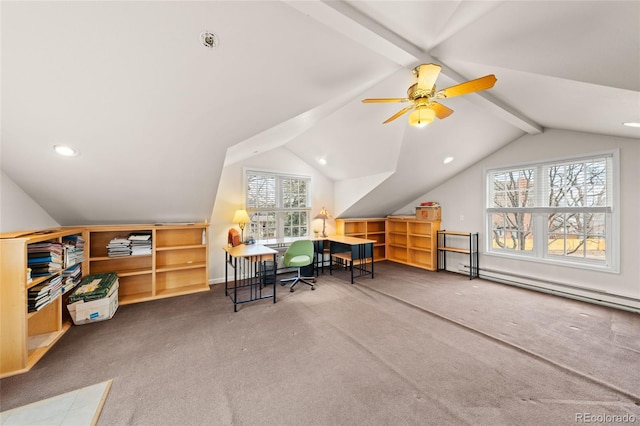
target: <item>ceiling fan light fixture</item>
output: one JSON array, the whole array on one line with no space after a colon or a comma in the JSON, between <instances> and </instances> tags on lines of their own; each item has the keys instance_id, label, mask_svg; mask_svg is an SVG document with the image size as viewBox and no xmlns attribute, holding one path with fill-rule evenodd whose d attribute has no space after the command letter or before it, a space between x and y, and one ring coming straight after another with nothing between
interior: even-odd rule
<instances>
[{"instance_id":1,"label":"ceiling fan light fixture","mask_svg":"<svg viewBox=\"0 0 640 426\"><path fill-rule=\"evenodd\" d=\"M411 112L408 117L408 121L411 126L422 128L434 121L435 115L435 111L427 106L425 105L420 105Z\"/></svg>"}]
</instances>

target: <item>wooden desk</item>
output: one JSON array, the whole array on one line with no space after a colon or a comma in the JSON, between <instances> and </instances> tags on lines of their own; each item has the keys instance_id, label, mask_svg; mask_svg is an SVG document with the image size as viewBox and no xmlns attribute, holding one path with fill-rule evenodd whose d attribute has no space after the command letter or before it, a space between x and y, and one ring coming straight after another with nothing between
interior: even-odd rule
<instances>
[{"instance_id":1,"label":"wooden desk","mask_svg":"<svg viewBox=\"0 0 640 426\"><path fill-rule=\"evenodd\" d=\"M374 277L374 246L375 240L339 235L334 235L324 238L313 239L316 248L323 257L325 244L328 243L329 247L330 261L329 269L331 275L333 270L334 258L341 259L349 264L349 268L351 273L351 284L354 284L354 270L360 273L356 276L371 275L372 280Z\"/></svg>"},{"instance_id":2,"label":"wooden desk","mask_svg":"<svg viewBox=\"0 0 640 426\"><path fill-rule=\"evenodd\" d=\"M257 244L246 245L241 244L234 247L223 246L225 253L225 296L230 297L234 305L234 312L237 312L237 305L262 299L273 298L273 303L276 303L276 271L277 267L276 258L278 252L271 248ZM234 268L233 287L229 286L228 267ZM266 261L273 260L271 272L267 268Z\"/></svg>"}]
</instances>

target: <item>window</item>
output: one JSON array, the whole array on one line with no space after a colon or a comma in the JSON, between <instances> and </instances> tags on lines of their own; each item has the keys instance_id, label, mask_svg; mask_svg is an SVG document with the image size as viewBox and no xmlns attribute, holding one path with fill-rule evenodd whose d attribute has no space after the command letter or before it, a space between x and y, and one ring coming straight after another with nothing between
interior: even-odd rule
<instances>
[{"instance_id":1,"label":"window","mask_svg":"<svg viewBox=\"0 0 640 426\"><path fill-rule=\"evenodd\" d=\"M249 233L257 240L264 240L268 239L305 237L309 235L310 211L310 185L311 179L308 177L288 175L250 170L246 170L246 208L251 218Z\"/></svg>"},{"instance_id":2,"label":"window","mask_svg":"<svg viewBox=\"0 0 640 426\"><path fill-rule=\"evenodd\" d=\"M487 170L487 232L491 237L487 239L487 253L583 267L617 271L616 251L614 246L616 223L613 212L617 210L615 203L614 166L617 162L617 154L610 153L602 155L506 168Z\"/></svg>"}]
</instances>

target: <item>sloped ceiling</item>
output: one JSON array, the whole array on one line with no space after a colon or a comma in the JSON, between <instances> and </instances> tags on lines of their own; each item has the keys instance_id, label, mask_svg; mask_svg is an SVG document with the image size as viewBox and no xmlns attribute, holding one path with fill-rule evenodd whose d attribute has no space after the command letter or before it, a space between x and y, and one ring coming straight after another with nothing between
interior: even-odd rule
<instances>
[{"instance_id":1,"label":"sloped ceiling","mask_svg":"<svg viewBox=\"0 0 640 426\"><path fill-rule=\"evenodd\" d=\"M640 121L640 3L635 1L607 2L471 1L241 2L231 1L191 2L1 2L2 90L1 169L61 224L208 220L223 166L282 145L312 165L325 158L327 165L316 167L336 182L373 182L334 214L345 216L383 215L390 213L523 134L556 128L635 138L640 137L640 130L621 126L622 121ZM456 113L423 129L410 128L404 116L384 126L381 122L402 108L402 104L361 104L365 97L402 97L413 82L412 67L430 61L444 66L436 85L441 88L492 73L499 79L492 90L442 101ZM58 158L52 150L54 144L69 144L81 150L79 158ZM199 36L204 30L217 33L220 45L213 50L200 45ZM446 155L455 158L448 166L441 162Z\"/></svg>"}]
</instances>

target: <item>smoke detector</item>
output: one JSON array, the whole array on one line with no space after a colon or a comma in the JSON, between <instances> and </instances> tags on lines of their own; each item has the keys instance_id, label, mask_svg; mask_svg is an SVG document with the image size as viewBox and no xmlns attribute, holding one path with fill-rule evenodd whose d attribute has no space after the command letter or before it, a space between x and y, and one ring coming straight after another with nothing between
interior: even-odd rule
<instances>
[{"instance_id":1,"label":"smoke detector","mask_svg":"<svg viewBox=\"0 0 640 426\"><path fill-rule=\"evenodd\" d=\"M200 35L200 39L202 44L206 47L211 48L217 48L219 44L218 38L214 33L208 32L202 32Z\"/></svg>"}]
</instances>

